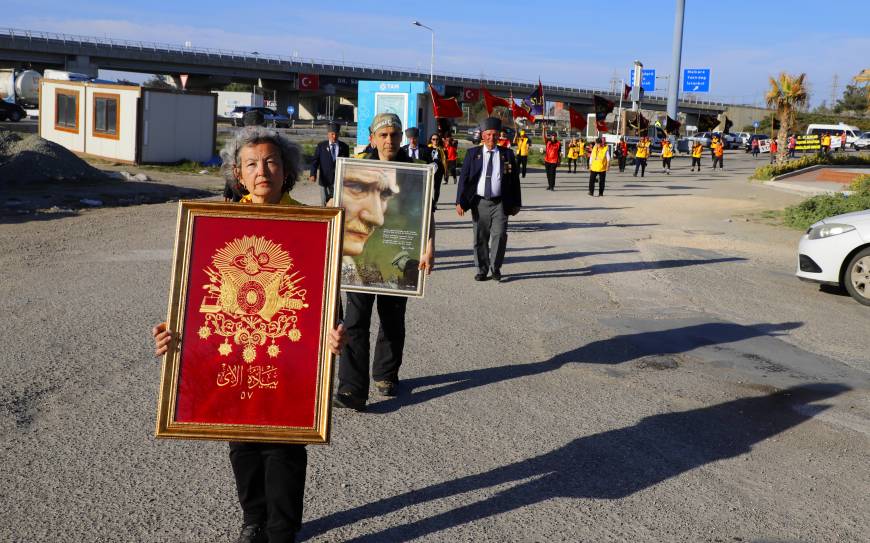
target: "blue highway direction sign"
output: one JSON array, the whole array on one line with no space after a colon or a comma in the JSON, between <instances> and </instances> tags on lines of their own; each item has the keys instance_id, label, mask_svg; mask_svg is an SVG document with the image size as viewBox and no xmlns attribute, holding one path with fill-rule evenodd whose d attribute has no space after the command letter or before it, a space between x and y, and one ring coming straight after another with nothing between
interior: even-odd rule
<instances>
[{"instance_id":1,"label":"blue highway direction sign","mask_svg":"<svg viewBox=\"0 0 870 543\"><path fill-rule=\"evenodd\" d=\"M682 82L683 92L710 92L710 71L709 67L704 69L684 69Z\"/></svg>"},{"instance_id":2,"label":"blue highway direction sign","mask_svg":"<svg viewBox=\"0 0 870 543\"><path fill-rule=\"evenodd\" d=\"M655 92L656 69L643 69L641 76L642 82L641 86L645 92ZM630 75L629 82L633 87L634 77L634 70L633 67L630 71Z\"/></svg>"}]
</instances>

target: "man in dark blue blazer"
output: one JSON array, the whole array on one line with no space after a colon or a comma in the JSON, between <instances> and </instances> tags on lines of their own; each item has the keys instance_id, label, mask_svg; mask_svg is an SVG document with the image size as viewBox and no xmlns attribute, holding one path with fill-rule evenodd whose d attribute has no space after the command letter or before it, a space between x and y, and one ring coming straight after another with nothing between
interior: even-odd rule
<instances>
[{"instance_id":1,"label":"man in dark blue blazer","mask_svg":"<svg viewBox=\"0 0 870 543\"><path fill-rule=\"evenodd\" d=\"M515 215L521 210L521 190L516 158L512 149L496 146L502 124L500 119L491 117L484 120L481 127L481 137L483 145L469 149L464 160L457 190L456 211L459 216L470 210L472 214L474 238L474 253L478 272L474 277L476 281L483 281L489 278L490 270L495 281L502 282L501 267L506 249L508 216Z\"/></svg>"},{"instance_id":2,"label":"man in dark blue blazer","mask_svg":"<svg viewBox=\"0 0 870 543\"><path fill-rule=\"evenodd\" d=\"M316 147L311 167L309 181L314 182L319 171L319 183L321 190L321 202L324 206L333 196L335 177L335 164L338 157L349 157L349 146L339 140L340 126L336 123L330 123L327 130L327 140L321 141Z\"/></svg>"}]
</instances>

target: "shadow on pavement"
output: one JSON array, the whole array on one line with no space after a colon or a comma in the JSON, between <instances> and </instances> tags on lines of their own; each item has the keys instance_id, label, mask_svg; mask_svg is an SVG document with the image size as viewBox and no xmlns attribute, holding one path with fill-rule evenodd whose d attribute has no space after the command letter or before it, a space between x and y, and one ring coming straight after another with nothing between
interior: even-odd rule
<instances>
[{"instance_id":1,"label":"shadow on pavement","mask_svg":"<svg viewBox=\"0 0 870 543\"><path fill-rule=\"evenodd\" d=\"M596 264L581 268L560 270L548 270L536 272L527 272L516 274L509 274L505 271L504 282L511 282L537 278L580 277L595 275L633 271L663 269L731 262L740 262L748 260L740 257L724 257L708 259L675 259L669 260L608 263Z\"/></svg>"},{"instance_id":2,"label":"shadow on pavement","mask_svg":"<svg viewBox=\"0 0 870 543\"><path fill-rule=\"evenodd\" d=\"M636 250L615 250L611 251L592 251L582 252L576 251L553 254L547 254L511 256L512 251L507 254L504 261L505 264L510 264L528 262L540 262L569 260L596 255L604 255L634 253L639 252ZM468 250L466 255L469 259L462 261L457 261L438 263L437 269L442 270L446 270L466 268L477 268L473 258L473 250ZM445 255L438 254L440 257Z\"/></svg>"},{"instance_id":3,"label":"shadow on pavement","mask_svg":"<svg viewBox=\"0 0 870 543\"><path fill-rule=\"evenodd\" d=\"M737 342L756 337L777 335L782 331L794 329L803 325L799 322L788 322L777 324L761 324L748 326L724 322L711 322L663 330L624 334L590 343L539 362L482 368L402 380L400 384L401 394L397 397L370 404L366 409L372 413L388 413L405 406L417 404L450 394L495 383L554 371L569 363L600 364L619 364L647 356L683 353L702 347ZM419 388L426 388L418 392L413 391Z\"/></svg>"},{"instance_id":4,"label":"shadow on pavement","mask_svg":"<svg viewBox=\"0 0 870 543\"><path fill-rule=\"evenodd\" d=\"M489 497L436 515L348 540L357 542L407 541L457 526L555 498L620 499L702 466L748 453L757 444L801 424L828 409L829 405L813 403L834 397L848 390L844 385L827 383L794 387L762 396L744 398L692 410L654 415L643 419L635 425L578 438L550 452L480 473L414 490L321 518L305 524L301 535L311 537L339 527L399 511L407 507L516 482L516 484Z\"/></svg>"}]
</instances>

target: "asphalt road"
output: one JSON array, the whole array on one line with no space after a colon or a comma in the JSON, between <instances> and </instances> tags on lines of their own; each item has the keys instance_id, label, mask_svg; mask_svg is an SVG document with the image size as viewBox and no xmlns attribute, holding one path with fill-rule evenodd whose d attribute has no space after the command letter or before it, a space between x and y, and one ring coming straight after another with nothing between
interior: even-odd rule
<instances>
[{"instance_id":1,"label":"asphalt road","mask_svg":"<svg viewBox=\"0 0 870 543\"><path fill-rule=\"evenodd\" d=\"M797 232L746 218L796 201L798 197L746 182L752 159L729 152L726 172L689 174L687 159L678 158L672 176L650 171L644 179L610 172L604 198L587 197L585 175L559 173L556 192L544 191L544 174L537 171L524 180L525 211L511 221L504 284L473 282L470 218L457 218L450 205L454 186L445 187L438 213L438 261L424 300L410 301L402 396L390 400L372 397L369 413L335 412L331 445L310 447L303 541L711 541L866 541L870 530L870 308L793 278ZM3 354L0 366L0 422L2 430L0 541L74 541L233 542L241 522L224 442L158 441L153 436L160 367L151 355L150 326L165 316L177 205L168 203L0 218L0 263ZM310 203L317 201L316 189L305 183L293 195ZM217 180L184 179L192 188L218 188Z\"/></svg>"}]
</instances>

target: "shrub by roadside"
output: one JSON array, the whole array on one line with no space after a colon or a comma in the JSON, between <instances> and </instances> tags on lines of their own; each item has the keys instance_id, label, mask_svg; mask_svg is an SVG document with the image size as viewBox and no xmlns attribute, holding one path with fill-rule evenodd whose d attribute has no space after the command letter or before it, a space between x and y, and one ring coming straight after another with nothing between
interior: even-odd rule
<instances>
[{"instance_id":1,"label":"shrub by roadside","mask_svg":"<svg viewBox=\"0 0 870 543\"><path fill-rule=\"evenodd\" d=\"M791 172L816 165L870 165L870 153L847 154L841 153L834 153L826 157L818 154L806 155L798 159L792 160L779 164L773 164L760 167L756 169L750 179L763 180L769 180L776 176Z\"/></svg>"},{"instance_id":2,"label":"shrub by roadside","mask_svg":"<svg viewBox=\"0 0 870 543\"><path fill-rule=\"evenodd\" d=\"M852 194L848 196L840 194L814 196L798 204L785 209L783 218L786 225L795 228L804 230L814 223L831 216L870 209L870 175L862 175L855 179L850 186Z\"/></svg>"}]
</instances>

